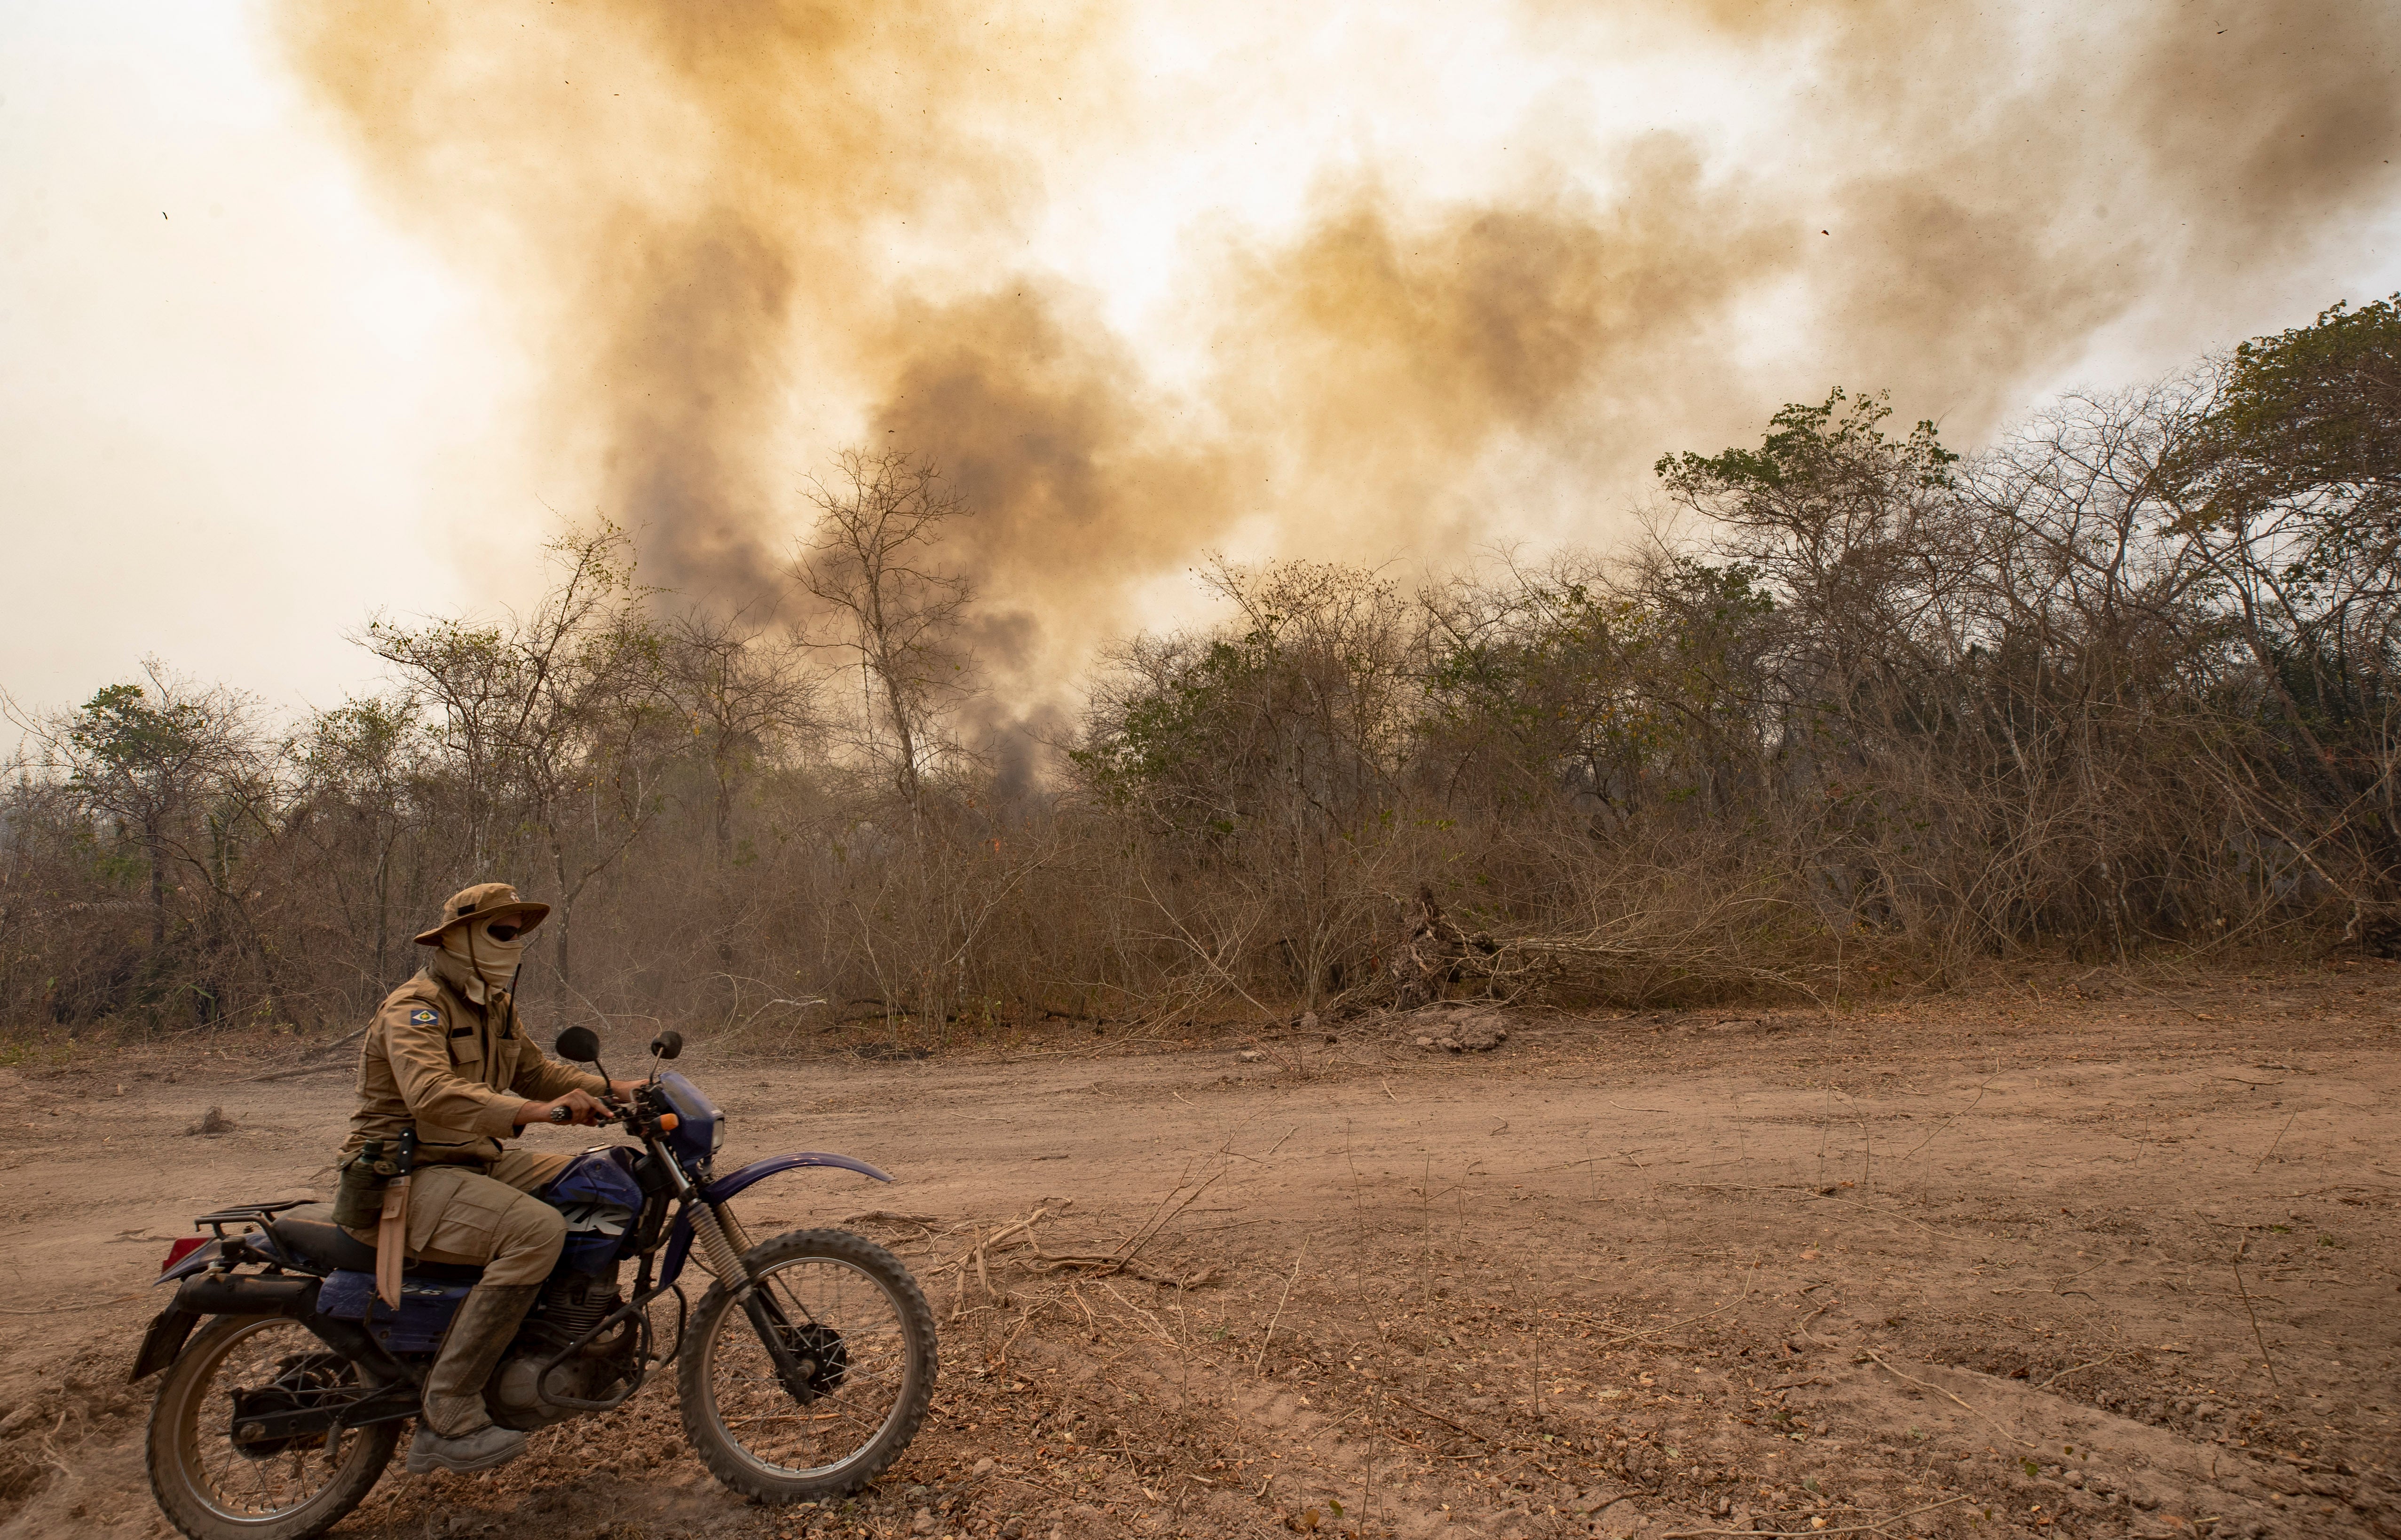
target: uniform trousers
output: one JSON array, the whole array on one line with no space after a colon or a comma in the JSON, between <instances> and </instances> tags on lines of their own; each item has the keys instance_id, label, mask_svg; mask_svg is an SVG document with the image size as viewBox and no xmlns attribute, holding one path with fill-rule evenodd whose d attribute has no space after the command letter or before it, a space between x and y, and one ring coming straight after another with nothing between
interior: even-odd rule
<instances>
[{"instance_id":1,"label":"uniform trousers","mask_svg":"<svg viewBox=\"0 0 2401 1540\"><path fill-rule=\"evenodd\" d=\"M567 1224L557 1210L529 1194L552 1179L573 1160L573 1154L541 1154L511 1148L485 1170L459 1164L418 1166L410 1179L405 1242L409 1260L483 1267L482 1283L494 1286L538 1285L549 1275L563 1247ZM375 1230L351 1230L350 1233L372 1245Z\"/></svg>"}]
</instances>

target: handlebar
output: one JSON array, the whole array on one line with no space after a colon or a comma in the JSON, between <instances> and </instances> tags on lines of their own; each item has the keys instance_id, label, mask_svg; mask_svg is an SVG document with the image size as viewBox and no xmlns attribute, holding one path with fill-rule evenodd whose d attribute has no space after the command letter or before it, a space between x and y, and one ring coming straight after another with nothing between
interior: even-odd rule
<instances>
[{"instance_id":1,"label":"handlebar","mask_svg":"<svg viewBox=\"0 0 2401 1540\"><path fill-rule=\"evenodd\" d=\"M641 1107L638 1098L619 1102L611 1093L598 1097L611 1109L608 1114L595 1119L594 1126L615 1124L638 1134ZM572 1122L573 1114L568 1107L555 1105L545 1116L552 1124L565 1124ZM679 1125L679 1119L673 1111L664 1111L656 1114L657 1132L670 1131Z\"/></svg>"}]
</instances>

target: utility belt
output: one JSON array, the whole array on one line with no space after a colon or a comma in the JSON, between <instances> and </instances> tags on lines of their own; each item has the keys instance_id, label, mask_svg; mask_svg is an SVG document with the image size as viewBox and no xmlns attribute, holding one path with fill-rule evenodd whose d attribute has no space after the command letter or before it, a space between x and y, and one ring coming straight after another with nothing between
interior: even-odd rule
<instances>
[{"instance_id":1,"label":"utility belt","mask_svg":"<svg viewBox=\"0 0 2401 1540\"><path fill-rule=\"evenodd\" d=\"M383 1210L386 1192L391 1183L420 1166L458 1165L487 1175L496 1161L471 1149L439 1146L420 1147L412 1128L389 1144L380 1138L368 1138L356 1152L339 1165L334 1217L335 1223L354 1230L375 1230Z\"/></svg>"}]
</instances>

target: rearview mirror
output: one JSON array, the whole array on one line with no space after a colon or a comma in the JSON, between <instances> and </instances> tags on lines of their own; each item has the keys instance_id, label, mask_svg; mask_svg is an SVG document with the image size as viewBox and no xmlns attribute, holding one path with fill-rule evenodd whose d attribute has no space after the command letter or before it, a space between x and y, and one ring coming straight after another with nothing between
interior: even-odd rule
<instances>
[{"instance_id":1,"label":"rearview mirror","mask_svg":"<svg viewBox=\"0 0 2401 1540\"><path fill-rule=\"evenodd\" d=\"M591 1029L582 1027L572 1027L561 1032L556 1041L555 1050L561 1058L579 1063L597 1063L599 1046L597 1036Z\"/></svg>"},{"instance_id":2,"label":"rearview mirror","mask_svg":"<svg viewBox=\"0 0 2401 1540\"><path fill-rule=\"evenodd\" d=\"M683 1041L679 1032L671 1029L661 1032L652 1043L650 1046L653 1055L664 1060L673 1060L679 1056Z\"/></svg>"}]
</instances>

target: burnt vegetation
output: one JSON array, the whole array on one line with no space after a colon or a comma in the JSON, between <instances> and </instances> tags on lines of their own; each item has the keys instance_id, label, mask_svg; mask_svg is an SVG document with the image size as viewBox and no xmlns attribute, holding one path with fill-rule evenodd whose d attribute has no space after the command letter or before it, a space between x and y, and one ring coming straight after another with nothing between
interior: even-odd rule
<instances>
[{"instance_id":1,"label":"burnt vegetation","mask_svg":"<svg viewBox=\"0 0 2401 1540\"><path fill-rule=\"evenodd\" d=\"M1903 979L1941 983L1992 957L2040 950L2089 958L2396 946L2401 310L2389 299L2261 339L2150 388L2061 400L1983 452L1962 456L1858 395L1784 408L1757 446L1660 460L1666 508L1646 538L1603 554L1492 562L1419 588L1343 565L1211 566L1221 624L1115 644L1067 726L1042 738L1002 728L979 666L972 507L930 459L896 452L845 457L797 509L786 595L745 609L641 585L624 533L604 525L561 536L546 596L521 615L368 623L353 639L386 662L387 689L279 729L251 698L154 665L69 710L17 713L29 745L0 795L0 1008L16 1029L353 1024L417 962L409 933L469 879L505 879L558 906L533 956L532 992L560 1007L715 1027L761 1045L840 1028L919 1044L1053 1015L1131 1026L1215 1014L1340 1013L1453 991L1651 1002L1756 992L1828 1001Z\"/></svg>"}]
</instances>

